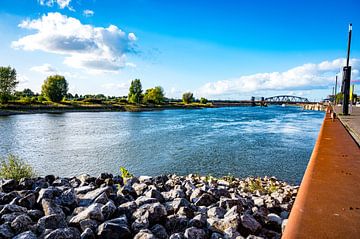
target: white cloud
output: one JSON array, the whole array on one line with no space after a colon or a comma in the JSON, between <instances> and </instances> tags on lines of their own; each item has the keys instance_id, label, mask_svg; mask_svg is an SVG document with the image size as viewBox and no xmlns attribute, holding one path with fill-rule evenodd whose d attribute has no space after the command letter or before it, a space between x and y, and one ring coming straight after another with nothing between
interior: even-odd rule
<instances>
[{"instance_id":1,"label":"white cloud","mask_svg":"<svg viewBox=\"0 0 360 239\"><path fill-rule=\"evenodd\" d=\"M136 38L135 34L131 33L127 34L113 24L106 28L82 24L78 19L66 16L59 13L50 13L34 20L24 20L18 27L37 31L35 33L23 37L16 41L12 42L12 47L16 49L22 49L28 51L40 50L46 52L58 54L65 56L64 63L71 67L89 69L95 71L117 71L126 66L126 54L135 52L134 48Z\"/></svg>"},{"instance_id":2,"label":"white cloud","mask_svg":"<svg viewBox=\"0 0 360 239\"><path fill-rule=\"evenodd\" d=\"M71 0L39 0L37 1L41 4L40 5L44 6L53 7L56 3L59 7L59 8L63 9L67 7L68 9L73 10L74 10L70 5Z\"/></svg>"},{"instance_id":3,"label":"white cloud","mask_svg":"<svg viewBox=\"0 0 360 239\"><path fill-rule=\"evenodd\" d=\"M83 15L87 17L90 17L94 15L94 11L92 10L87 9L83 11Z\"/></svg>"},{"instance_id":4,"label":"white cloud","mask_svg":"<svg viewBox=\"0 0 360 239\"><path fill-rule=\"evenodd\" d=\"M130 82L125 82L123 83L109 83L101 85L101 87L108 90L113 89L128 89L130 86Z\"/></svg>"},{"instance_id":5,"label":"white cloud","mask_svg":"<svg viewBox=\"0 0 360 239\"><path fill-rule=\"evenodd\" d=\"M331 61L326 61L316 64L309 63L301 66L295 67L283 72L258 73L256 74L242 76L238 78L207 83L198 90L199 94L208 96L221 95L227 95L239 93L243 93L268 90L304 90L316 88L322 88L334 84L334 80L335 76L345 64L345 59L338 59ZM352 76L354 80L359 74L358 68L360 68L360 59L351 59L352 71Z\"/></svg>"},{"instance_id":6,"label":"white cloud","mask_svg":"<svg viewBox=\"0 0 360 239\"><path fill-rule=\"evenodd\" d=\"M45 63L47 64L45 64L38 66L31 67L30 70L33 71L41 73L46 75L50 74L54 74L58 72L57 69L56 69L49 64Z\"/></svg>"}]
</instances>

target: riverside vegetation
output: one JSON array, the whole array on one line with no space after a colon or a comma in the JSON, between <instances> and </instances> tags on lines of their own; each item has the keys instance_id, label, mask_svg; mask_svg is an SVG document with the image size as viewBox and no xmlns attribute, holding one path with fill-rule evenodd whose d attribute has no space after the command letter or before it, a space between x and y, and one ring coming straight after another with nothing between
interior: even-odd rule
<instances>
[{"instance_id":1,"label":"riverside vegetation","mask_svg":"<svg viewBox=\"0 0 360 239\"><path fill-rule=\"evenodd\" d=\"M280 238L298 190L298 186L292 186L275 178L256 178L250 177L243 179L228 176L221 178L215 178L209 175L204 177L192 174L186 176L164 175L153 177L142 176L137 177L128 172L125 168L121 168L121 176L115 176L111 174L103 173L96 177L92 177L87 174L69 178L62 178L51 175L43 177L22 178L17 180L13 179L1 179L0 184L0 238L133 238L170 239L183 238L211 239L224 238Z\"/></svg>"},{"instance_id":2,"label":"riverside vegetation","mask_svg":"<svg viewBox=\"0 0 360 239\"><path fill-rule=\"evenodd\" d=\"M22 91L15 91L18 84L16 69L9 67L0 67L0 116L2 110L4 114L34 112L43 112L80 110L91 111L138 111L168 108L185 108L208 107L212 106L204 97L197 101L191 92L187 92L183 94L182 100L174 99L169 99L165 97L165 93L162 87L158 86L148 89L143 93L142 85L140 79L136 79L132 81L129 90L128 96L106 96L102 94L85 94L87 95L72 94L68 92L68 84L64 76L58 75L53 75L46 78L42 86L41 94L35 93L30 89L25 89Z\"/></svg>"}]
</instances>

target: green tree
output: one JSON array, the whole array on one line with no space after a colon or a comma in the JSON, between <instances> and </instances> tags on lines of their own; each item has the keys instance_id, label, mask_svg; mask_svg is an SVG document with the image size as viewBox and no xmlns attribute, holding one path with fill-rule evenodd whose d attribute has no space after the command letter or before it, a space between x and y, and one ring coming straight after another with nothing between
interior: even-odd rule
<instances>
[{"instance_id":1,"label":"green tree","mask_svg":"<svg viewBox=\"0 0 360 239\"><path fill-rule=\"evenodd\" d=\"M33 91L31 89L27 88L22 91L23 95L24 96L29 97L33 97L35 95Z\"/></svg>"},{"instance_id":2,"label":"green tree","mask_svg":"<svg viewBox=\"0 0 360 239\"><path fill-rule=\"evenodd\" d=\"M68 84L64 77L59 75L48 76L47 78L44 82L42 86L42 94L49 100L55 102L60 102L67 94L68 88Z\"/></svg>"},{"instance_id":3,"label":"green tree","mask_svg":"<svg viewBox=\"0 0 360 239\"><path fill-rule=\"evenodd\" d=\"M207 104L208 100L205 98L201 97L200 99L200 103L203 104Z\"/></svg>"},{"instance_id":4,"label":"green tree","mask_svg":"<svg viewBox=\"0 0 360 239\"><path fill-rule=\"evenodd\" d=\"M193 93L189 92L185 92L187 93L183 93L182 98L183 102L186 104L188 104L194 101L195 100L193 96Z\"/></svg>"},{"instance_id":5,"label":"green tree","mask_svg":"<svg viewBox=\"0 0 360 239\"><path fill-rule=\"evenodd\" d=\"M16 87L19 82L17 81L16 76L17 74L15 69L10 67L0 67L0 101L1 103L5 103L10 99L11 95L14 91Z\"/></svg>"},{"instance_id":6,"label":"green tree","mask_svg":"<svg viewBox=\"0 0 360 239\"><path fill-rule=\"evenodd\" d=\"M144 102L149 103L154 103L159 104L164 102L164 91L162 87L158 86L157 86L154 88L147 89L144 95Z\"/></svg>"},{"instance_id":7,"label":"green tree","mask_svg":"<svg viewBox=\"0 0 360 239\"><path fill-rule=\"evenodd\" d=\"M132 81L129 89L128 100L131 103L140 103L142 99L143 95L142 94L142 87L140 79L136 79Z\"/></svg>"}]
</instances>

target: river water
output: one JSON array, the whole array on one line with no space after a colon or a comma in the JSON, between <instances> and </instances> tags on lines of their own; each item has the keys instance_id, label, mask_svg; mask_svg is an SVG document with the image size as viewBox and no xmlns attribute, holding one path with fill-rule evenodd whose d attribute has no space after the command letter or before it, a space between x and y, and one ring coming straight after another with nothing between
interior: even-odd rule
<instances>
[{"instance_id":1,"label":"river water","mask_svg":"<svg viewBox=\"0 0 360 239\"><path fill-rule=\"evenodd\" d=\"M305 170L318 134L324 116L324 112L304 111L299 107L290 107L270 106L266 108L250 107L213 108L196 110L168 110L152 112L112 112L90 113L37 114L4 116L0 117L0 155L14 154L31 164L39 175L53 174L63 176L71 176L87 173L95 176L102 172L118 173L119 166L123 166L136 175L157 175L167 173L176 173L182 175L190 173L209 174L216 176L231 174L238 177L270 175L294 183L300 183Z\"/></svg>"}]
</instances>

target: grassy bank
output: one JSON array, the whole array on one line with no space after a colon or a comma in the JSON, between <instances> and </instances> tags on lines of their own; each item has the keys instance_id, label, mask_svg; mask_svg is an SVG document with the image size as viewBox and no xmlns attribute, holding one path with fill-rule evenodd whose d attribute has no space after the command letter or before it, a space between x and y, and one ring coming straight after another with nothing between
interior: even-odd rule
<instances>
[{"instance_id":1,"label":"grassy bank","mask_svg":"<svg viewBox=\"0 0 360 239\"><path fill-rule=\"evenodd\" d=\"M65 101L60 103L56 103L45 101L41 103L12 102L5 104L0 104L0 115L28 114L35 113L53 113L76 112L93 112L126 111L130 112L151 111L169 109L187 109L210 108L214 106L210 103L205 104L195 103L186 104L178 102L174 103L158 104L140 104L118 103L114 103L110 102L102 103L81 102L73 101Z\"/></svg>"}]
</instances>

